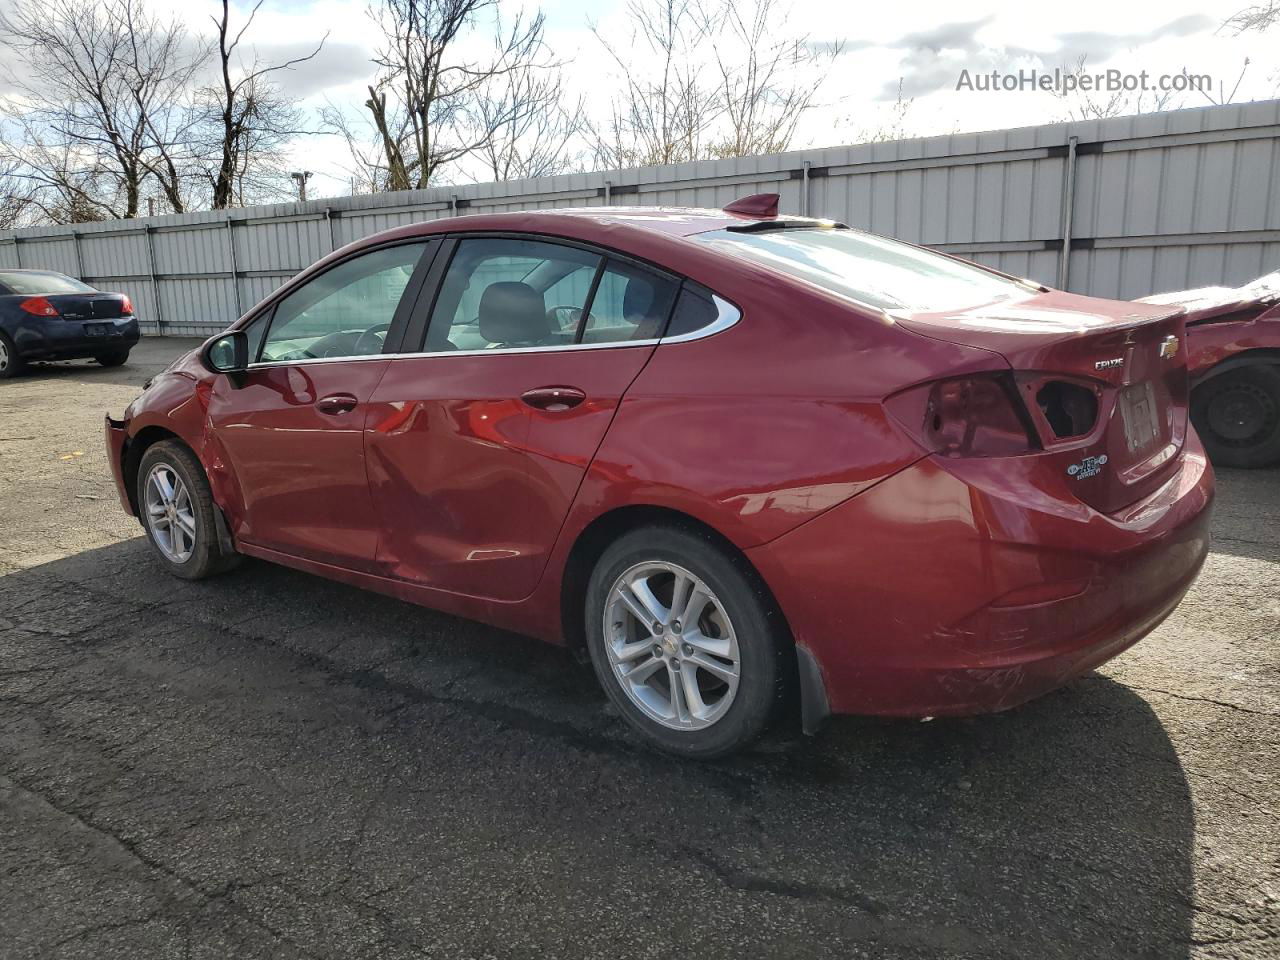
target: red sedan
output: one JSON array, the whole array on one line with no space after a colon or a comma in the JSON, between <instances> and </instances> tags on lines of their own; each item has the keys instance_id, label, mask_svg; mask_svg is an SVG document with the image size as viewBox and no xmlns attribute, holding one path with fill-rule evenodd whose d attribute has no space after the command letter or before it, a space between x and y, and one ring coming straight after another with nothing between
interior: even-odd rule
<instances>
[{"instance_id":1,"label":"red sedan","mask_svg":"<svg viewBox=\"0 0 1280 960\"><path fill-rule=\"evenodd\" d=\"M495 214L422 223L373 236L331 254L263 301L233 327L162 373L105 433L123 506L140 518L161 562L181 578L207 577L247 554L588 651L602 685L625 719L663 749L698 758L722 755L748 744L773 721L797 709L809 731L831 712L915 716L1004 710L1046 692L1117 655L1171 614L1206 556L1213 476L1189 420L1183 311L1058 293L920 248L823 221L776 216L776 198L760 197L718 211L626 208Z\"/></svg>"},{"instance_id":2,"label":"red sedan","mask_svg":"<svg viewBox=\"0 0 1280 960\"><path fill-rule=\"evenodd\" d=\"M1188 364L1192 382L1191 416L1214 462L1224 466L1248 468L1280 464L1280 270L1237 288L1212 287L1161 294L1145 298L1140 302L1184 306L1189 353Z\"/></svg>"}]
</instances>

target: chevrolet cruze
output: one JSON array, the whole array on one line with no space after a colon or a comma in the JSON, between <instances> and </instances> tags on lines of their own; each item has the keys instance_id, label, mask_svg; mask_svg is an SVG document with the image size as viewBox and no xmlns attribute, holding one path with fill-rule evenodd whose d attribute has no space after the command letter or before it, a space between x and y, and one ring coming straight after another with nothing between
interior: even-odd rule
<instances>
[{"instance_id":1,"label":"chevrolet cruze","mask_svg":"<svg viewBox=\"0 0 1280 960\"><path fill-rule=\"evenodd\" d=\"M630 725L665 750L705 759L744 747L780 717L797 716L810 731L831 713L927 716L1006 710L1113 658L1162 622L1187 590L1206 556L1213 476L1187 415L1188 387L1182 308L1109 301L1058 292L947 256L829 222L778 215L769 194L714 210L599 208L457 217L390 230L336 251L276 291L232 327L158 376L105 434L123 506L139 518L160 562L180 578L209 577L246 554L587 651L603 688Z\"/></svg>"}]
</instances>

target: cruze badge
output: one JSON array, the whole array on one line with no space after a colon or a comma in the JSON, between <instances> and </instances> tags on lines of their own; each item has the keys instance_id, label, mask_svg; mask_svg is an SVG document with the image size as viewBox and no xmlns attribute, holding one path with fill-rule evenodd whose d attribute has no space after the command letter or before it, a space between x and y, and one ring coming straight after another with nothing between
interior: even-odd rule
<instances>
[{"instance_id":1,"label":"cruze badge","mask_svg":"<svg viewBox=\"0 0 1280 960\"><path fill-rule=\"evenodd\" d=\"M1095 457L1087 457L1078 463L1072 464L1067 468L1068 475L1080 480L1095 476L1100 473L1103 466L1109 461L1106 453Z\"/></svg>"},{"instance_id":2,"label":"cruze badge","mask_svg":"<svg viewBox=\"0 0 1280 960\"><path fill-rule=\"evenodd\" d=\"M1177 355L1179 351L1180 345L1178 338L1174 335L1170 335L1161 342L1159 354L1160 358L1164 360L1171 359Z\"/></svg>"},{"instance_id":3,"label":"cruze badge","mask_svg":"<svg viewBox=\"0 0 1280 960\"><path fill-rule=\"evenodd\" d=\"M1102 370L1114 368L1123 366L1125 361L1123 357L1108 359L1095 362L1095 369Z\"/></svg>"}]
</instances>

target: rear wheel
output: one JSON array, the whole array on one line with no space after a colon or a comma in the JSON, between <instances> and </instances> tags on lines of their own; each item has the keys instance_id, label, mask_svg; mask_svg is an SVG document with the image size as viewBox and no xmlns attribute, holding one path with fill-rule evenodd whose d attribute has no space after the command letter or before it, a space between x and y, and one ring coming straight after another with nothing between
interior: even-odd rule
<instances>
[{"instance_id":1,"label":"rear wheel","mask_svg":"<svg viewBox=\"0 0 1280 960\"><path fill-rule=\"evenodd\" d=\"M1192 418L1212 461L1219 466L1250 468L1267 466L1280 461L1280 369L1271 365L1260 364L1241 368L1216 376L1197 387L1192 396Z\"/></svg>"},{"instance_id":2,"label":"rear wheel","mask_svg":"<svg viewBox=\"0 0 1280 960\"><path fill-rule=\"evenodd\" d=\"M704 760L723 756L748 746L764 732L785 700L789 641L779 618L744 564L705 536L673 528L647 527L627 533L606 550L595 567L586 593L586 633L590 655L599 681L624 718L650 741L670 753Z\"/></svg>"},{"instance_id":3,"label":"rear wheel","mask_svg":"<svg viewBox=\"0 0 1280 960\"><path fill-rule=\"evenodd\" d=\"M11 339L5 333L0 333L0 379L5 379L15 377L21 374L25 367L25 363L18 353Z\"/></svg>"},{"instance_id":4,"label":"rear wheel","mask_svg":"<svg viewBox=\"0 0 1280 960\"><path fill-rule=\"evenodd\" d=\"M171 574L186 579L201 579L221 572L235 565L239 555L224 552L219 541L215 506L202 465L190 450L177 441L162 441L148 448L143 455L138 472L136 499L142 524L156 553Z\"/></svg>"},{"instance_id":5,"label":"rear wheel","mask_svg":"<svg viewBox=\"0 0 1280 960\"><path fill-rule=\"evenodd\" d=\"M123 365L127 362L130 352L128 349L113 351L96 355L94 359L100 365L107 368L118 367Z\"/></svg>"}]
</instances>

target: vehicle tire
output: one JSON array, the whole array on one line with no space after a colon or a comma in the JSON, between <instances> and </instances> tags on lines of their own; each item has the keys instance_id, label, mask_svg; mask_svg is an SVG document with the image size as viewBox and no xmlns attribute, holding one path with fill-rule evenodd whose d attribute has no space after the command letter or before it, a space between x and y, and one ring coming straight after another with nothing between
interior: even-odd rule
<instances>
[{"instance_id":1,"label":"vehicle tire","mask_svg":"<svg viewBox=\"0 0 1280 960\"><path fill-rule=\"evenodd\" d=\"M100 365L106 368L110 368L122 366L127 362L131 350L125 349L96 355L94 359Z\"/></svg>"},{"instance_id":2,"label":"vehicle tire","mask_svg":"<svg viewBox=\"0 0 1280 960\"><path fill-rule=\"evenodd\" d=\"M1211 460L1218 466L1245 468L1265 467L1280 462L1280 368L1266 363L1236 369L1205 381L1192 392L1192 418Z\"/></svg>"},{"instance_id":3,"label":"vehicle tire","mask_svg":"<svg viewBox=\"0 0 1280 960\"><path fill-rule=\"evenodd\" d=\"M140 519L155 552L170 573L181 578L195 580L211 576L229 569L239 561L239 554L223 552L219 540L215 506L202 465L187 447L176 441L161 441L146 449L139 466L136 495Z\"/></svg>"},{"instance_id":4,"label":"vehicle tire","mask_svg":"<svg viewBox=\"0 0 1280 960\"><path fill-rule=\"evenodd\" d=\"M24 372L26 364L19 354L12 340L5 333L0 333L0 379L6 379L19 376Z\"/></svg>"},{"instance_id":5,"label":"vehicle tire","mask_svg":"<svg viewBox=\"0 0 1280 960\"><path fill-rule=\"evenodd\" d=\"M672 754L699 759L713 759L741 750L762 735L786 701L792 645L782 618L746 564L706 536L672 527L648 526L622 536L602 553L589 581L585 605L587 647L599 681L623 717L652 743Z\"/></svg>"}]
</instances>

